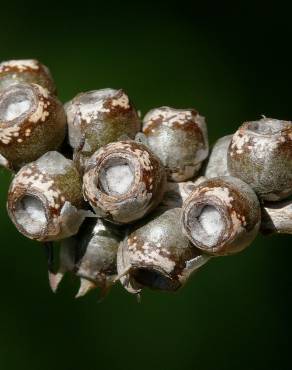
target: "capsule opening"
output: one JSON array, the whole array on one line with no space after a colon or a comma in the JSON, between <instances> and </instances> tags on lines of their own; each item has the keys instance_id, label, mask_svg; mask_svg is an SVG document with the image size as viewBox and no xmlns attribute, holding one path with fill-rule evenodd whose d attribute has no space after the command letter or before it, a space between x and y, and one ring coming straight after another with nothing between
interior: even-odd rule
<instances>
[{"instance_id":1,"label":"capsule opening","mask_svg":"<svg viewBox=\"0 0 292 370\"><path fill-rule=\"evenodd\" d=\"M225 228L225 221L223 217L216 207L212 205L204 205L202 206L194 206L190 212L189 217L189 225L192 237L194 242L198 242L200 246L202 245L208 248L215 247L220 239L223 232Z\"/></svg>"},{"instance_id":2,"label":"capsule opening","mask_svg":"<svg viewBox=\"0 0 292 370\"><path fill-rule=\"evenodd\" d=\"M258 133L256 134L270 135L274 134L286 128L285 122L280 120L274 119L261 119L261 120L249 122L248 125L248 129L253 132Z\"/></svg>"},{"instance_id":3,"label":"capsule opening","mask_svg":"<svg viewBox=\"0 0 292 370\"><path fill-rule=\"evenodd\" d=\"M14 86L6 92L1 96L0 101L0 120L8 122L26 114L30 111L33 104L30 92L28 90Z\"/></svg>"},{"instance_id":4,"label":"capsule opening","mask_svg":"<svg viewBox=\"0 0 292 370\"><path fill-rule=\"evenodd\" d=\"M138 283L149 288L154 290L173 291L177 290L179 288L180 284L178 281L174 280L158 271L152 268L147 268L142 267L144 268L137 268L133 269L132 275Z\"/></svg>"},{"instance_id":5,"label":"capsule opening","mask_svg":"<svg viewBox=\"0 0 292 370\"><path fill-rule=\"evenodd\" d=\"M18 200L14 214L14 217L16 221L28 234L33 235L40 234L46 226L47 222L44 206L39 198L29 195L27 195Z\"/></svg>"},{"instance_id":6,"label":"capsule opening","mask_svg":"<svg viewBox=\"0 0 292 370\"><path fill-rule=\"evenodd\" d=\"M120 196L125 194L129 192L133 185L135 178L135 172L133 167L126 159L116 158L112 158L105 163L104 163L101 169L99 176L99 186L103 192L109 195L116 195Z\"/></svg>"}]
</instances>

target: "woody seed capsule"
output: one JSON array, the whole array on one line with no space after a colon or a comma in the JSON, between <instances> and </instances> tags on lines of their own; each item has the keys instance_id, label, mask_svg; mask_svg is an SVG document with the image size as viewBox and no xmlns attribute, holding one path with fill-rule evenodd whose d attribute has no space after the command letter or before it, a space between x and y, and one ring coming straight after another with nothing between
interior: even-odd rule
<instances>
[{"instance_id":1,"label":"woody seed capsule","mask_svg":"<svg viewBox=\"0 0 292 370\"><path fill-rule=\"evenodd\" d=\"M39 85L33 84L19 83L8 87L0 92L0 150L1 164L9 168L16 170L25 164L35 160L48 151L58 149L62 143L64 139L66 131L66 117L61 103L44 88Z\"/></svg>"},{"instance_id":2,"label":"woody seed capsule","mask_svg":"<svg viewBox=\"0 0 292 370\"><path fill-rule=\"evenodd\" d=\"M138 294L143 287L159 290L174 291L183 286L189 278L191 274L208 261L211 257L206 255L196 248L192 246L187 237L183 235L180 223L181 213L181 208L173 208L168 210L158 209L137 225L125 240L121 243L118 251L117 262L118 272L121 283L130 293Z\"/></svg>"},{"instance_id":3,"label":"woody seed capsule","mask_svg":"<svg viewBox=\"0 0 292 370\"><path fill-rule=\"evenodd\" d=\"M141 122L133 105L130 101L126 93L122 90L107 89L104 89L91 91L79 94L65 105L68 123L70 145L71 145L74 151L74 160L82 172L89 157L97 150L101 147L111 142L116 141L123 135L133 140L136 133L140 131Z\"/></svg>"},{"instance_id":4,"label":"woody seed capsule","mask_svg":"<svg viewBox=\"0 0 292 370\"><path fill-rule=\"evenodd\" d=\"M264 118L257 121L247 122L242 125L234 135L230 144L228 152L228 169L231 175L239 178L248 183L263 200L276 201L286 198L292 193L292 122L268 118Z\"/></svg>"},{"instance_id":5,"label":"woody seed capsule","mask_svg":"<svg viewBox=\"0 0 292 370\"><path fill-rule=\"evenodd\" d=\"M215 255L225 255L237 253L250 245L258 233L261 217L260 205L256 195L248 185L239 179L231 177L218 177L204 181L196 187L185 201L183 207L182 222L184 233L195 246L205 252Z\"/></svg>"},{"instance_id":6,"label":"woody seed capsule","mask_svg":"<svg viewBox=\"0 0 292 370\"><path fill-rule=\"evenodd\" d=\"M48 68L37 60L33 59L27 59L23 60L15 60L3 61L0 65L0 90L9 86L16 83L34 83L40 85L48 90L50 93L55 94L56 92L56 88L50 72Z\"/></svg>"},{"instance_id":7,"label":"woody seed capsule","mask_svg":"<svg viewBox=\"0 0 292 370\"><path fill-rule=\"evenodd\" d=\"M143 123L143 132L147 139L148 145L153 152L160 158L167 171L169 180L179 182L187 180L193 177L199 170L203 161L208 156L208 143L207 130L204 117L200 116L194 109L176 109L168 107L161 107L149 111L144 118Z\"/></svg>"},{"instance_id":8,"label":"woody seed capsule","mask_svg":"<svg viewBox=\"0 0 292 370\"><path fill-rule=\"evenodd\" d=\"M134 141L129 140L111 143L103 147L93 154L88 163L83 179L83 190L85 199L88 200L98 216L113 222L123 224L130 223L143 217L157 206L162 199L164 193L166 181L166 177L164 169L159 159L145 146Z\"/></svg>"},{"instance_id":9,"label":"woody seed capsule","mask_svg":"<svg viewBox=\"0 0 292 370\"><path fill-rule=\"evenodd\" d=\"M84 219L86 212L81 209L83 205L81 183L81 179L72 161L67 159L57 152L48 152L36 161L24 166L15 176L9 188L7 207L9 216L15 225L19 232L29 238L41 241L51 241L63 239L77 233L80 226Z\"/></svg>"}]
</instances>

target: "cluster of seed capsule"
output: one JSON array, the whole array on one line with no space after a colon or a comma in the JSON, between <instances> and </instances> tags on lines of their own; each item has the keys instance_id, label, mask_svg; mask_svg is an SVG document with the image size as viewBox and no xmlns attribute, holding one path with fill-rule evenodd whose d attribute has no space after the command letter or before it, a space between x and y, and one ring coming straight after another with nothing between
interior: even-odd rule
<instances>
[{"instance_id":1,"label":"cluster of seed capsule","mask_svg":"<svg viewBox=\"0 0 292 370\"><path fill-rule=\"evenodd\" d=\"M12 171L13 177L8 194L7 208L10 219L22 234L41 243L49 254L49 281L54 292L66 272L80 277L81 282L77 297L86 294L90 289L99 287L103 296L117 280L131 293L138 294L146 287L157 290L176 291L186 283L192 274L212 258L237 253L251 244L260 230L264 233L292 233L292 122L267 118L245 123L232 135L225 136L215 143L210 154L205 119L195 109L155 108L148 112L142 119L124 90L102 89L81 93L64 105L57 98L55 85L47 67L35 60L14 60L0 63L0 165Z\"/></svg>"}]
</instances>

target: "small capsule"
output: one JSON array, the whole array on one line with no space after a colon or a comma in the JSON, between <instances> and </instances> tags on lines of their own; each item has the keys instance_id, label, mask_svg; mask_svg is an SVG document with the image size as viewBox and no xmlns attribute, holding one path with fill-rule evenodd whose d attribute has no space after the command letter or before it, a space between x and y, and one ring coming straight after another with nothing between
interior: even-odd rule
<instances>
[{"instance_id":1,"label":"small capsule","mask_svg":"<svg viewBox=\"0 0 292 370\"><path fill-rule=\"evenodd\" d=\"M231 177L218 177L204 181L196 187L185 201L183 206L182 221L183 230L185 234L193 244L204 252L213 255L226 255L236 253L246 248L254 239L258 232L261 220L261 214L260 205L256 195L249 186L239 179Z\"/></svg>"},{"instance_id":2,"label":"small capsule","mask_svg":"<svg viewBox=\"0 0 292 370\"><path fill-rule=\"evenodd\" d=\"M62 105L54 96L50 95L46 89L39 85L33 84L19 83L8 87L0 91L0 154L4 159L0 162L7 167L16 170L20 168L25 164L35 160L48 151L58 149L61 145L65 137L66 131L66 117Z\"/></svg>"},{"instance_id":3,"label":"small capsule","mask_svg":"<svg viewBox=\"0 0 292 370\"><path fill-rule=\"evenodd\" d=\"M146 146L129 140L111 143L98 150L90 159L83 178L83 191L85 199L90 203L97 215L115 223L126 224L140 219L156 207L162 199L164 193L166 182L165 170L160 161Z\"/></svg>"},{"instance_id":4,"label":"small capsule","mask_svg":"<svg viewBox=\"0 0 292 370\"><path fill-rule=\"evenodd\" d=\"M161 107L150 110L145 116L143 122L143 132L146 136L149 148L158 156L167 170L169 181L181 182L190 179L196 175L201 167L202 163L208 155L208 144L207 129L204 117L200 116L194 109L176 109L168 107Z\"/></svg>"},{"instance_id":5,"label":"small capsule","mask_svg":"<svg viewBox=\"0 0 292 370\"><path fill-rule=\"evenodd\" d=\"M53 241L66 238L77 233L80 226L88 212L82 210L83 203L81 179L72 161L67 159L57 152L48 152L36 161L24 166L15 176L9 188L7 207L9 217L15 225L19 232L29 238L41 241Z\"/></svg>"},{"instance_id":6,"label":"small capsule","mask_svg":"<svg viewBox=\"0 0 292 370\"><path fill-rule=\"evenodd\" d=\"M211 178L223 176L230 176L228 169L227 162L227 155L229 146L232 139L233 135L228 135L223 137L216 141L209 156L206 166L204 170L204 176L207 178Z\"/></svg>"},{"instance_id":7,"label":"small capsule","mask_svg":"<svg viewBox=\"0 0 292 370\"><path fill-rule=\"evenodd\" d=\"M15 60L3 61L0 65L0 90L9 86L16 83L34 83L39 85L43 87L53 94L56 94L56 88L50 72L48 68L37 60L33 59L27 59L25 60Z\"/></svg>"},{"instance_id":8,"label":"small capsule","mask_svg":"<svg viewBox=\"0 0 292 370\"><path fill-rule=\"evenodd\" d=\"M288 197L292 192L292 122L268 118L264 118L257 121L245 122L237 131L233 136L228 151L228 169L230 174L241 179L250 185L261 199L269 201L277 201Z\"/></svg>"},{"instance_id":9,"label":"small capsule","mask_svg":"<svg viewBox=\"0 0 292 370\"><path fill-rule=\"evenodd\" d=\"M65 105L65 109L67 116L69 135L69 141L74 151L74 159L82 173L89 157L97 150L101 147L111 142L117 141L120 137L125 136L133 140L136 134L140 130L141 124L140 119L133 105L130 101L126 93L122 90L107 89L104 89L91 91L79 94Z\"/></svg>"},{"instance_id":10,"label":"small capsule","mask_svg":"<svg viewBox=\"0 0 292 370\"><path fill-rule=\"evenodd\" d=\"M142 220L119 246L117 260L118 276L122 285L131 293L136 294L140 293L143 287L147 287L155 290L176 291L186 283L192 273L209 260L210 256L206 255L196 248L192 246L187 237L183 235L180 223L181 213L181 208L173 208L168 210L158 209L146 219Z\"/></svg>"}]
</instances>

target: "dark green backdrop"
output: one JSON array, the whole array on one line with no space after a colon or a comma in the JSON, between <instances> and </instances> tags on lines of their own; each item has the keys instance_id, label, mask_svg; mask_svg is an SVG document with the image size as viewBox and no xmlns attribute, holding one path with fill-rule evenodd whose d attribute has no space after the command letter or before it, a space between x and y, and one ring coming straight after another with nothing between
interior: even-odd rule
<instances>
[{"instance_id":1,"label":"dark green backdrop","mask_svg":"<svg viewBox=\"0 0 292 370\"><path fill-rule=\"evenodd\" d=\"M144 292L141 304L137 304L134 298L117 286L103 303L97 304L97 292L77 301L72 298L77 288L76 281L67 278L56 296L51 293L48 286L45 260L40 246L18 234L7 217L5 203L10 176L1 170L0 229L1 288L0 315L0 368L7 370L92 369L215 370L290 369L291 298L291 278L292 238L284 236L264 238L260 235L250 248L236 256L214 260L204 267L182 291L176 294ZM83 2L75 5L40 3L31 6L23 2L20 6L6 4L1 10L0 60L35 57L49 65L57 83L60 97L64 102L81 91L106 87L124 88L143 114L155 106L196 107L207 119L211 144L218 137L232 132L245 120L259 118L261 114L277 118L292 119L291 91L292 76L291 49L292 34L288 12L249 7L233 9L232 13L219 15L222 5L200 7L185 3L168 2L166 6L147 3L134 7L128 3L87 4Z\"/></svg>"}]
</instances>

